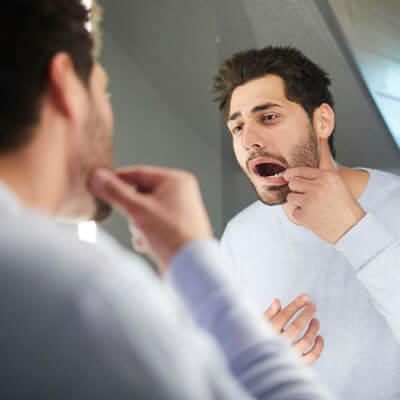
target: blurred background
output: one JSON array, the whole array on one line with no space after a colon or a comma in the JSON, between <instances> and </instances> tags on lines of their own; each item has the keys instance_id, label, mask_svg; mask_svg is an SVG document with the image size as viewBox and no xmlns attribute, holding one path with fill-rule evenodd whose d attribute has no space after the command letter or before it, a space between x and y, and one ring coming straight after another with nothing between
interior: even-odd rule
<instances>
[{"instance_id":1,"label":"blurred background","mask_svg":"<svg viewBox=\"0 0 400 400\"><path fill-rule=\"evenodd\" d=\"M347 166L359 166L377 168L400 174L400 39L400 2L396 0L150 0L143 1L125 0L99 0L105 10L102 63L109 75L115 119L115 157L118 166L144 163L190 170L198 177L216 235L220 236L227 221L239 211L256 199L255 193L234 159L230 135L216 106L212 103L209 88L212 77L223 60L237 51L271 44L295 46L328 71L333 81L332 91L336 102L336 144L338 161ZM126 246L130 247L130 237L126 224L122 218L115 214L103 227Z\"/></svg>"}]
</instances>

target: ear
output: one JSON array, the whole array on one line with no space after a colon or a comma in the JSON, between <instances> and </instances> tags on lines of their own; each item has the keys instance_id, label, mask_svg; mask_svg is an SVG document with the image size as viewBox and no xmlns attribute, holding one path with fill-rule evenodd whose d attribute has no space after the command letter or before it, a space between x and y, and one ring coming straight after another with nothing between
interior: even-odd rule
<instances>
[{"instance_id":1,"label":"ear","mask_svg":"<svg viewBox=\"0 0 400 400\"><path fill-rule=\"evenodd\" d=\"M56 54L49 63L48 94L49 98L54 108L66 118L74 120L78 119L83 112L86 112L88 95L87 90L75 70L73 62L69 55L61 52Z\"/></svg>"},{"instance_id":2,"label":"ear","mask_svg":"<svg viewBox=\"0 0 400 400\"><path fill-rule=\"evenodd\" d=\"M327 140L333 132L335 124L335 114L331 106L326 103L322 103L314 112L313 119L313 123L314 129L318 139Z\"/></svg>"}]
</instances>

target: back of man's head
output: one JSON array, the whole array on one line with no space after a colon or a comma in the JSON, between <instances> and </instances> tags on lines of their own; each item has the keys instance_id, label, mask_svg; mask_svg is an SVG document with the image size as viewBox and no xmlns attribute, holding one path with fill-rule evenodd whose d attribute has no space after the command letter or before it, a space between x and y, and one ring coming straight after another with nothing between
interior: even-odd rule
<instances>
[{"instance_id":1,"label":"back of man's head","mask_svg":"<svg viewBox=\"0 0 400 400\"><path fill-rule=\"evenodd\" d=\"M86 24L89 19L89 11L82 5L81 0L13 0L3 2L0 17L0 25L2 29L0 37L0 50L2 57L0 68L1 105L0 110L0 154L6 153L17 150L30 141L32 128L39 120L41 97L45 90L48 78L48 70L49 62L57 52L66 52L71 58L78 76L87 84L94 61L93 55L95 46L93 38L86 28Z\"/></svg>"}]
</instances>

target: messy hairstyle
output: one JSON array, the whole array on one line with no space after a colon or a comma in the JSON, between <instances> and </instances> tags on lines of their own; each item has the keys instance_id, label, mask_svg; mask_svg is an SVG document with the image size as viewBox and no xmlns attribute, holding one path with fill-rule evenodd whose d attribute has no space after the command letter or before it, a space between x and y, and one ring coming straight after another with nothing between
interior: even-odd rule
<instances>
[{"instance_id":1,"label":"messy hairstyle","mask_svg":"<svg viewBox=\"0 0 400 400\"><path fill-rule=\"evenodd\" d=\"M237 53L223 63L214 78L212 84L212 91L215 96L214 99L227 118L229 113L231 97L235 88L246 83L251 80L270 74L276 75L283 79L285 86L286 98L301 105L312 121L313 113L321 104L326 103L334 109L335 105L329 88L331 81L327 73L298 50L292 47L268 46L261 49L253 49ZM329 140L329 144L332 156L336 157L332 132Z\"/></svg>"},{"instance_id":2,"label":"messy hairstyle","mask_svg":"<svg viewBox=\"0 0 400 400\"><path fill-rule=\"evenodd\" d=\"M99 26L101 10L95 3L92 10L87 10L80 0L13 0L3 2L0 15L0 51L2 55L2 61L0 65L0 88L1 92L0 123L0 153L5 153L17 150L29 142L32 136L32 127L38 122L42 97L45 91L48 80L49 64L56 53L65 52L71 57L77 74L84 84L88 86L90 74L100 47L100 35ZM91 34L86 27L92 15L93 30Z\"/></svg>"}]
</instances>

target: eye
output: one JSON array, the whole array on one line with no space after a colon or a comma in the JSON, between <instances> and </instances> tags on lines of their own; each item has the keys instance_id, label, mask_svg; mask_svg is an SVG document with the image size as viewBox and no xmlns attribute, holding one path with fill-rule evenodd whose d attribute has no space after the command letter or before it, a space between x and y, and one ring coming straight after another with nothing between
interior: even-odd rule
<instances>
[{"instance_id":1,"label":"eye","mask_svg":"<svg viewBox=\"0 0 400 400\"><path fill-rule=\"evenodd\" d=\"M241 125L237 125L239 126L236 126L232 128L232 132L233 134L237 134L242 130L242 126Z\"/></svg>"},{"instance_id":2,"label":"eye","mask_svg":"<svg viewBox=\"0 0 400 400\"><path fill-rule=\"evenodd\" d=\"M261 118L265 121L272 121L278 118L278 115L274 114L269 114L265 115Z\"/></svg>"}]
</instances>

